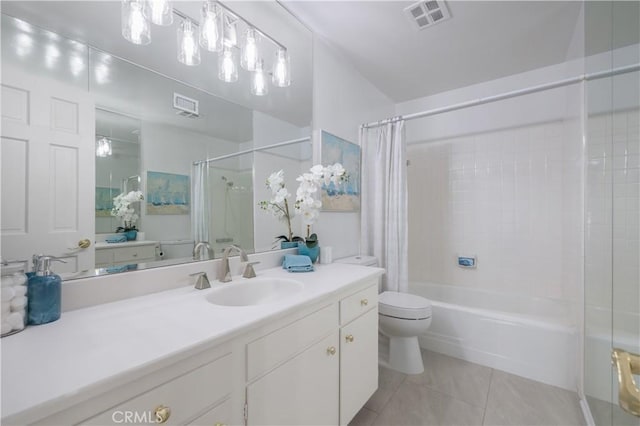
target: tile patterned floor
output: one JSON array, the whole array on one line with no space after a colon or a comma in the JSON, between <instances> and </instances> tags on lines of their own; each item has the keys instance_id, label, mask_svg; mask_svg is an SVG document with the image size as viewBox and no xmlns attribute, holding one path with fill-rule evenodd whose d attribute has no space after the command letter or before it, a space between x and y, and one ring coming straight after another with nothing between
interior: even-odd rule
<instances>
[{"instance_id":1,"label":"tile patterned floor","mask_svg":"<svg viewBox=\"0 0 640 426\"><path fill-rule=\"evenodd\" d=\"M384 426L423 425L556 425L569 426L585 424L580 408L577 394L572 392L430 351L423 351L422 355L425 365L425 373L418 375L407 375L380 367L379 388L352 421L350 425L357 426L379 425Z\"/></svg>"}]
</instances>

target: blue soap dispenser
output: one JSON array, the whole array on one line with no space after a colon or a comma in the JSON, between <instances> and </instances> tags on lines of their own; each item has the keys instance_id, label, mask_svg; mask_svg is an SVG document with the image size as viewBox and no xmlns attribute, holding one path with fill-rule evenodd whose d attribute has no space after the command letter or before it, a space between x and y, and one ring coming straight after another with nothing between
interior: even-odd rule
<instances>
[{"instance_id":1,"label":"blue soap dispenser","mask_svg":"<svg viewBox=\"0 0 640 426\"><path fill-rule=\"evenodd\" d=\"M28 279L28 325L35 325L43 324L55 321L59 319L61 315L61 277L53 273L51 269L51 261L59 261L65 263L63 260L50 256L44 256L40 255L35 260L35 274Z\"/></svg>"}]
</instances>

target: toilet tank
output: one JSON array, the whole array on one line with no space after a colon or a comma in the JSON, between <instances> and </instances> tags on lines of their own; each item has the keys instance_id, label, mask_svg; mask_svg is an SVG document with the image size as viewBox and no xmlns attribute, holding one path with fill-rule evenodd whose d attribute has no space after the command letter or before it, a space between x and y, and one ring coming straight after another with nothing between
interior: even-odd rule
<instances>
[{"instance_id":1,"label":"toilet tank","mask_svg":"<svg viewBox=\"0 0 640 426\"><path fill-rule=\"evenodd\" d=\"M360 255L356 255L335 260L336 263L355 264L363 266L378 266L378 262L376 257L372 256Z\"/></svg>"},{"instance_id":2,"label":"toilet tank","mask_svg":"<svg viewBox=\"0 0 640 426\"><path fill-rule=\"evenodd\" d=\"M172 240L170 241L160 241L160 257L163 259L174 259L193 258L194 240Z\"/></svg>"}]
</instances>

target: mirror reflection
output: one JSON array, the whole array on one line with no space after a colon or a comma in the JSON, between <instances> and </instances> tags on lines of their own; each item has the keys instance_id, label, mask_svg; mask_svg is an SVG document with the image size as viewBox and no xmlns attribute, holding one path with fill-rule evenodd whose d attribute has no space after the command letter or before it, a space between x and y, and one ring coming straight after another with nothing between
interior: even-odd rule
<instances>
[{"instance_id":1,"label":"mirror reflection","mask_svg":"<svg viewBox=\"0 0 640 426\"><path fill-rule=\"evenodd\" d=\"M42 245L43 238L18 227L2 226L2 251L5 258L25 260L42 251L70 261L56 271L68 279L192 261L220 256L223 248L236 243L249 252L271 250L282 225L259 210L256 203L270 196L263 184L270 173L281 167L292 180L311 165L310 121L311 117L311 34L277 4L242 4L243 14L263 20L264 28L278 28L278 40L286 40L291 53L292 84L286 88L272 88L267 97L252 97L248 79L241 74L235 86L224 86L218 81L205 80L206 70L183 66L174 59L158 60L164 36L175 44L175 32L155 37L149 51L137 50L133 58L127 40L110 41L104 46L95 40L73 41L59 23L71 19L70 32L93 25L110 35L105 22L112 21L119 25L119 3L69 2L15 2L2 10L2 45L3 99L9 87L19 87L35 95L39 88L59 87L65 101L78 107L79 162L84 166L82 176L66 176L68 187L54 189L54 209L60 217L77 215L77 219ZM145 197L127 205L138 218L132 223L114 215L114 198L138 191ZM3 112L2 168L17 156L4 127L9 117ZM69 204L56 199L55 189L63 196L77 189L79 196ZM118 230L130 225L138 231L133 238L124 241ZM27 182L37 179L50 191L44 176L30 176L17 172L13 174ZM3 207L8 196L16 193L3 178L2 187ZM76 247L78 239L89 237L95 243L86 249ZM207 242L212 250L193 251L198 242ZM62 161L47 174L64 174ZM21 198L28 206L28 187L23 183ZM23 81L21 75L37 74L37 82ZM47 145L33 145L41 155L45 155ZM185 11L200 3L184 2ZM61 116L54 109L45 120ZM203 56L202 65L217 59ZM27 210L13 214L19 223L19 214L29 215ZM22 220L41 222L41 216ZM22 159L27 165L32 160L27 156ZM190 109L197 102L197 111Z\"/></svg>"}]
</instances>

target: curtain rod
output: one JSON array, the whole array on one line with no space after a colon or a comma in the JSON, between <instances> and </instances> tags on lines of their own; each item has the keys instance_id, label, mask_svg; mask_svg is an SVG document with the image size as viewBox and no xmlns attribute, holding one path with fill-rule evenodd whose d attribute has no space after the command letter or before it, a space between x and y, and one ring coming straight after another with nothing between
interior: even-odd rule
<instances>
[{"instance_id":1,"label":"curtain rod","mask_svg":"<svg viewBox=\"0 0 640 426\"><path fill-rule=\"evenodd\" d=\"M552 89L585 81L608 77L640 70L640 64L634 64L609 70L586 74L549 83L542 84L526 88L503 93L496 95L463 102L447 106L424 111L405 115L398 116L364 124L359 127L363 128L368 128L377 127L392 122L403 120L410 120L434 115L480 105L546 90Z\"/></svg>"},{"instance_id":2,"label":"curtain rod","mask_svg":"<svg viewBox=\"0 0 640 426\"><path fill-rule=\"evenodd\" d=\"M308 136L302 138L290 140L260 147L228 154L213 158L203 160L195 161L191 164L196 165L205 163L207 164L210 162L232 158L246 154L251 153L263 151L270 149L286 146L307 141L312 137Z\"/></svg>"}]
</instances>

